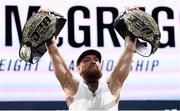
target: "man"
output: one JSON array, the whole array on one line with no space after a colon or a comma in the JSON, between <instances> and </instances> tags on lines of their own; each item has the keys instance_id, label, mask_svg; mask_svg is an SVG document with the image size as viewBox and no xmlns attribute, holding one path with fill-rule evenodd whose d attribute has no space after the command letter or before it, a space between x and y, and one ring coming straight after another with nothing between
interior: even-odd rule
<instances>
[{"instance_id":1,"label":"man","mask_svg":"<svg viewBox=\"0 0 180 111\"><path fill-rule=\"evenodd\" d=\"M120 91L124 82L127 77L129 73L132 60L135 50L136 43L137 39L129 36L128 35L125 39L125 45L124 50L116 65L114 69L107 80L102 80L101 65L100 66L101 60L101 55L98 51L91 49L84 52L80 55L77 61L77 68L79 73L82 78L82 80L78 81L73 78L73 76L70 71L66 65L64 60L61 54L59 53L58 48L56 44L55 37L51 40L47 42L47 46L50 57L53 65L54 71L65 93L66 100L69 107L69 110L118 110L118 104L120 95ZM41 8L39 11L48 11Z\"/></svg>"}]
</instances>

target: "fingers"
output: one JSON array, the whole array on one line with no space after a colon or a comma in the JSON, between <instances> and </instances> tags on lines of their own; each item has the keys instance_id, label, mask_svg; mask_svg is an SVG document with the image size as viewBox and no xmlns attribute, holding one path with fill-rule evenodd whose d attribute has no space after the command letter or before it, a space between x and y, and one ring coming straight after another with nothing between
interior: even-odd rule
<instances>
[{"instance_id":1,"label":"fingers","mask_svg":"<svg viewBox=\"0 0 180 111\"><path fill-rule=\"evenodd\" d=\"M137 38L129 36L126 36L125 41L125 43L129 43L129 42L133 44L136 44L137 40Z\"/></svg>"},{"instance_id":2,"label":"fingers","mask_svg":"<svg viewBox=\"0 0 180 111\"><path fill-rule=\"evenodd\" d=\"M38 11L39 12L44 12L49 13L50 10L49 9L44 7L40 7Z\"/></svg>"},{"instance_id":3,"label":"fingers","mask_svg":"<svg viewBox=\"0 0 180 111\"><path fill-rule=\"evenodd\" d=\"M127 12L128 11L139 10L138 6L136 5L132 5L134 6L127 7L125 8Z\"/></svg>"}]
</instances>

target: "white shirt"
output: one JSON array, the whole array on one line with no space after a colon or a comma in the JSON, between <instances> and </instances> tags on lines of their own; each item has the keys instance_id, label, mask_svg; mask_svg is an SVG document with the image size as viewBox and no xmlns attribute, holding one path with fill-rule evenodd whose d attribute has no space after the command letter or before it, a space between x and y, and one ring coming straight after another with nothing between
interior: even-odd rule
<instances>
[{"instance_id":1,"label":"white shirt","mask_svg":"<svg viewBox=\"0 0 180 111\"><path fill-rule=\"evenodd\" d=\"M81 79L80 81L77 92L72 103L70 104L69 109L69 110L74 111L96 110L107 110L111 111L118 110L118 103L115 102L115 100L112 95L110 91L107 83L105 79L101 78L98 87L95 93L95 96L93 96L92 92L91 92L86 84Z\"/></svg>"}]
</instances>

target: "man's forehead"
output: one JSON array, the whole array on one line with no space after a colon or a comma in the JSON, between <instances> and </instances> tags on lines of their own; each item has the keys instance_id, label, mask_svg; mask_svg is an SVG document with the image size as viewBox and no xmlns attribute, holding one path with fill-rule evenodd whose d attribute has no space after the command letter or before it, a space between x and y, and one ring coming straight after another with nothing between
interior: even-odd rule
<instances>
[{"instance_id":1,"label":"man's forehead","mask_svg":"<svg viewBox=\"0 0 180 111\"><path fill-rule=\"evenodd\" d=\"M99 58L95 55L91 54L87 55L82 59L91 58L91 57L94 58Z\"/></svg>"}]
</instances>

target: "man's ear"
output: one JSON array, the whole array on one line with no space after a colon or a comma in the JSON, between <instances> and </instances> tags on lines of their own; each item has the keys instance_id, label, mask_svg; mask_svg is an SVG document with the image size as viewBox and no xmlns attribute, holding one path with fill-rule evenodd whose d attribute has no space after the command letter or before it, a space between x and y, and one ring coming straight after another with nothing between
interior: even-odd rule
<instances>
[{"instance_id":1,"label":"man's ear","mask_svg":"<svg viewBox=\"0 0 180 111\"><path fill-rule=\"evenodd\" d=\"M80 75L81 77L82 75L80 69L80 68L79 64L76 69L77 71Z\"/></svg>"},{"instance_id":2,"label":"man's ear","mask_svg":"<svg viewBox=\"0 0 180 111\"><path fill-rule=\"evenodd\" d=\"M80 67L79 64L76 68L77 72L80 72Z\"/></svg>"}]
</instances>

